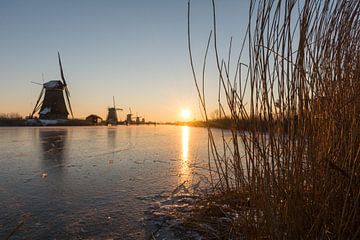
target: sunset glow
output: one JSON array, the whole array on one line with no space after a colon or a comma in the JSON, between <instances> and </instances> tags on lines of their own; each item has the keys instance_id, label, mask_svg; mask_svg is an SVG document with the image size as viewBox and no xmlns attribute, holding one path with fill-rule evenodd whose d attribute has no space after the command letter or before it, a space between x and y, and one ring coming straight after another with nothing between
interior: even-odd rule
<instances>
[{"instance_id":1,"label":"sunset glow","mask_svg":"<svg viewBox=\"0 0 360 240\"><path fill-rule=\"evenodd\" d=\"M189 110L187 109L183 109L181 113L182 120L186 121L190 120L191 114Z\"/></svg>"}]
</instances>

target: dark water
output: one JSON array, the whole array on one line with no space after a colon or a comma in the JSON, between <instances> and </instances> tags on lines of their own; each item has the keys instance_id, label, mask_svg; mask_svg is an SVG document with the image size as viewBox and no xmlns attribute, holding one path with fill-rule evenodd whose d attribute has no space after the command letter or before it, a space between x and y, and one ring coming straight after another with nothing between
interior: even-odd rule
<instances>
[{"instance_id":1,"label":"dark water","mask_svg":"<svg viewBox=\"0 0 360 240\"><path fill-rule=\"evenodd\" d=\"M11 239L94 239L142 239L146 235L142 222L145 212L154 200L153 196L160 195L171 191L184 182L192 183L207 164L207 131L202 128L167 126L120 126L116 127L60 127L28 128L0 128L0 240L12 234Z\"/></svg>"}]
</instances>

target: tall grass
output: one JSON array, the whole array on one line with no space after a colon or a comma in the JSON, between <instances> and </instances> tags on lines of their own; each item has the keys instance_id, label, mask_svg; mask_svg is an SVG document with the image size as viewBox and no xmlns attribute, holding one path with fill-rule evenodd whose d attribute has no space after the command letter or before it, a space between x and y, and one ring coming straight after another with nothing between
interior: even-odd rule
<instances>
[{"instance_id":1,"label":"tall grass","mask_svg":"<svg viewBox=\"0 0 360 240\"><path fill-rule=\"evenodd\" d=\"M223 144L217 144L209 126L209 169L215 194L234 209L238 209L238 216L232 220L228 229L228 237L244 236L252 238L284 238L289 239L340 238L355 239L360 237L360 1L306 0L250 1L248 25L245 39L236 66L236 72L231 77L229 69L230 59L231 46L227 57L219 56L216 23L216 6L213 0L213 28L210 34L203 64L202 79L198 77L193 65L191 42L190 3L188 23L189 50L194 79L199 96L205 120L209 120L204 88L204 77L206 58L211 42L213 41L219 79L219 92L224 98L218 97L220 115L228 117L232 123L230 140L224 139ZM251 124L247 127L248 131L241 131L244 120ZM241 62L245 54L249 60L245 63Z\"/></svg>"}]
</instances>

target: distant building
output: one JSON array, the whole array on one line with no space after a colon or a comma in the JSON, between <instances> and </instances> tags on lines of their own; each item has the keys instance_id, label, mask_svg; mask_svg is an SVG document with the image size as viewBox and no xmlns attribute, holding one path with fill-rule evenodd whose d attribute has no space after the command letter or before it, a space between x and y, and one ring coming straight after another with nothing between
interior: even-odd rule
<instances>
[{"instance_id":1,"label":"distant building","mask_svg":"<svg viewBox=\"0 0 360 240\"><path fill-rule=\"evenodd\" d=\"M104 120L100 117L96 115L92 114L86 117L86 121L87 121L93 124L99 124Z\"/></svg>"}]
</instances>

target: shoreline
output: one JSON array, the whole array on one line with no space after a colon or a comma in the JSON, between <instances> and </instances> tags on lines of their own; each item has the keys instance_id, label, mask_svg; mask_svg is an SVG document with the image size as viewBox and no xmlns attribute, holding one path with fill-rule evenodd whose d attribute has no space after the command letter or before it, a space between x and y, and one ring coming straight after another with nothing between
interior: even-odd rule
<instances>
[{"instance_id":1,"label":"shoreline","mask_svg":"<svg viewBox=\"0 0 360 240\"><path fill-rule=\"evenodd\" d=\"M43 123L38 120L30 121L27 119L7 119L3 120L0 120L0 127L28 127L35 126L33 127L44 126L90 126L94 125L85 120L76 120L78 119L73 120L69 120L61 122L55 123L50 122L48 123Z\"/></svg>"},{"instance_id":2,"label":"shoreline","mask_svg":"<svg viewBox=\"0 0 360 240\"><path fill-rule=\"evenodd\" d=\"M86 120L80 119L73 119L57 121L58 120L50 120L28 119L0 119L0 127L39 127L44 126L42 127L53 126L107 126L107 124L105 123L96 123L96 124ZM136 123L129 125L156 125L159 123L151 122L147 122L145 123L136 124ZM123 122L119 122L117 125L113 125L111 126L123 125L127 125Z\"/></svg>"}]
</instances>

